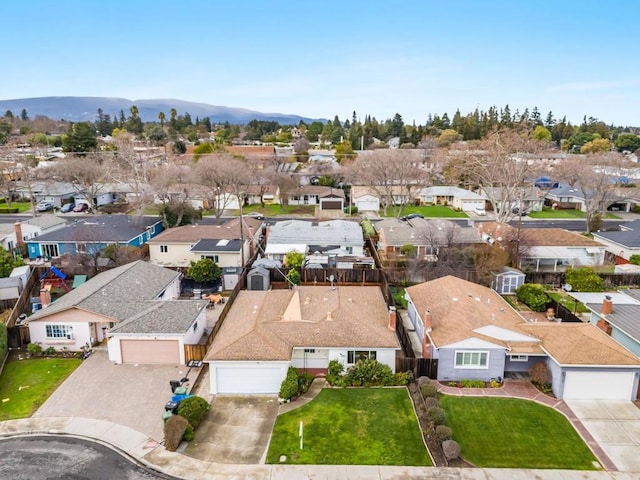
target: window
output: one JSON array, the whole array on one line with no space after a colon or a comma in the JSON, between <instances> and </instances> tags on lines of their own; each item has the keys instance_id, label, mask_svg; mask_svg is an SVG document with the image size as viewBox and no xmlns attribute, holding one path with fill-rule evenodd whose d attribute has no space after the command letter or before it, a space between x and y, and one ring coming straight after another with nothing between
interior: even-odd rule
<instances>
[{"instance_id":1,"label":"window","mask_svg":"<svg viewBox=\"0 0 640 480\"><path fill-rule=\"evenodd\" d=\"M311 354L315 353L315 349L313 348L305 348L304 351L305 354Z\"/></svg>"},{"instance_id":2,"label":"window","mask_svg":"<svg viewBox=\"0 0 640 480\"><path fill-rule=\"evenodd\" d=\"M168 253L168 245L160 245L160 253Z\"/></svg>"},{"instance_id":3,"label":"window","mask_svg":"<svg viewBox=\"0 0 640 480\"><path fill-rule=\"evenodd\" d=\"M46 334L47 338L58 338L73 339L73 327L66 325L46 325Z\"/></svg>"},{"instance_id":4,"label":"window","mask_svg":"<svg viewBox=\"0 0 640 480\"><path fill-rule=\"evenodd\" d=\"M193 332L196 332L198 327L198 322L196 321L193 326Z\"/></svg>"},{"instance_id":5,"label":"window","mask_svg":"<svg viewBox=\"0 0 640 480\"><path fill-rule=\"evenodd\" d=\"M511 357L510 355L510 360L514 362L527 362L528 360L528 356L526 355L512 355Z\"/></svg>"},{"instance_id":6,"label":"window","mask_svg":"<svg viewBox=\"0 0 640 480\"><path fill-rule=\"evenodd\" d=\"M457 351L455 354L455 368L484 369L488 368L488 362L489 352L471 351Z\"/></svg>"},{"instance_id":7,"label":"window","mask_svg":"<svg viewBox=\"0 0 640 480\"><path fill-rule=\"evenodd\" d=\"M42 256L51 257L58 257L58 245L56 244L42 244L41 247L41 252Z\"/></svg>"},{"instance_id":8,"label":"window","mask_svg":"<svg viewBox=\"0 0 640 480\"><path fill-rule=\"evenodd\" d=\"M367 359L371 359L376 360L376 351L347 351L347 364L354 364L359 361L363 361Z\"/></svg>"},{"instance_id":9,"label":"window","mask_svg":"<svg viewBox=\"0 0 640 480\"><path fill-rule=\"evenodd\" d=\"M214 263L218 264L219 262L219 256L217 255L201 255L201 259L209 259L213 261Z\"/></svg>"}]
</instances>

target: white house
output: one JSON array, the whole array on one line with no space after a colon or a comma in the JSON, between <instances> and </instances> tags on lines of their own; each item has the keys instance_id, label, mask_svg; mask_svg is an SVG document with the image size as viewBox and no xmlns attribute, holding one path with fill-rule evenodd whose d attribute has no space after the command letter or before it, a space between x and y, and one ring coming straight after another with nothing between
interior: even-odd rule
<instances>
[{"instance_id":1,"label":"white house","mask_svg":"<svg viewBox=\"0 0 640 480\"><path fill-rule=\"evenodd\" d=\"M373 213L377 214L381 207L379 195L370 187L366 186L354 186L351 187L350 196L351 204L357 207L358 213Z\"/></svg>"}]
</instances>

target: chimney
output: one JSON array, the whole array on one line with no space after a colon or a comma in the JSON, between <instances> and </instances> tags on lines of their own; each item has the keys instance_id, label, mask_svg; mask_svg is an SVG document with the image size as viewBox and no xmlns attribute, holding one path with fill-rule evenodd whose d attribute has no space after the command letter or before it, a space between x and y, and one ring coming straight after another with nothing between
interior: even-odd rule
<instances>
[{"instance_id":1,"label":"chimney","mask_svg":"<svg viewBox=\"0 0 640 480\"><path fill-rule=\"evenodd\" d=\"M425 331L430 332L432 328L433 318L432 319L432 315L428 310L425 314L424 323Z\"/></svg>"},{"instance_id":2,"label":"chimney","mask_svg":"<svg viewBox=\"0 0 640 480\"><path fill-rule=\"evenodd\" d=\"M430 345L429 338L428 338L426 330L425 331L422 340L422 358L431 358L430 351Z\"/></svg>"},{"instance_id":3,"label":"chimney","mask_svg":"<svg viewBox=\"0 0 640 480\"><path fill-rule=\"evenodd\" d=\"M18 247L24 244L23 236L20 222L16 222L14 225L14 228L16 236L16 244Z\"/></svg>"},{"instance_id":4,"label":"chimney","mask_svg":"<svg viewBox=\"0 0 640 480\"><path fill-rule=\"evenodd\" d=\"M326 321L333 321L332 315L331 312L327 312L326 319Z\"/></svg>"},{"instance_id":5,"label":"chimney","mask_svg":"<svg viewBox=\"0 0 640 480\"><path fill-rule=\"evenodd\" d=\"M603 315L607 315L612 313L613 309L613 303L610 295L605 295L605 297L603 301L601 313Z\"/></svg>"},{"instance_id":6,"label":"chimney","mask_svg":"<svg viewBox=\"0 0 640 480\"><path fill-rule=\"evenodd\" d=\"M391 331L395 331L396 329L396 325L397 317L396 308L394 307L389 307L389 320L388 327Z\"/></svg>"},{"instance_id":7,"label":"chimney","mask_svg":"<svg viewBox=\"0 0 640 480\"><path fill-rule=\"evenodd\" d=\"M50 290L46 289L41 289L40 292L41 308L45 308L51 304L51 295Z\"/></svg>"}]
</instances>

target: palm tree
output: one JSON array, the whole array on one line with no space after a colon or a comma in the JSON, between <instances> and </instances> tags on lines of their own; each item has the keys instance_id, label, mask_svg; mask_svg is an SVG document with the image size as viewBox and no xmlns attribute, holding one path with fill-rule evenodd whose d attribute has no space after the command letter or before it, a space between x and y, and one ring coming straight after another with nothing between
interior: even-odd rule
<instances>
[{"instance_id":1,"label":"palm tree","mask_svg":"<svg viewBox=\"0 0 640 480\"><path fill-rule=\"evenodd\" d=\"M160 122L161 127L164 131L164 125L166 117L164 112L160 111L158 115L158 118Z\"/></svg>"}]
</instances>

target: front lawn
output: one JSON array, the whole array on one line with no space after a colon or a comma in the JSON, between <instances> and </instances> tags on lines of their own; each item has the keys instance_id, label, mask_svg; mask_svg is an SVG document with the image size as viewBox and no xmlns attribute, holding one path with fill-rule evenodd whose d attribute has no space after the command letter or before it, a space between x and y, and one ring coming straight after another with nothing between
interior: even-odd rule
<instances>
[{"instance_id":1,"label":"front lawn","mask_svg":"<svg viewBox=\"0 0 640 480\"><path fill-rule=\"evenodd\" d=\"M0 421L31 416L53 392L78 366L82 360L78 358L36 358L20 360L16 357L10 355L0 376Z\"/></svg>"},{"instance_id":2,"label":"front lawn","mask_svg":"<svg viewBox=\"0 0 640 480\"><path fill-rule=\"evenodd\" d=\"M418 206L408 205L402 209L401 217L413 213L421 214L426 218L468 218L468 215L464 212L455 210L447 206L437 205ZM390 206L387 213L388 217L394 217L394 209ZM379 215L383 216L384 212L381 210Z\"/></svg>"},{"instance_id":3,"label":"front lawn","mask_svg":"<svg viewBox=\"0 0 640 480\"><path fill-rule=\"evenodd\" d=\"M528 213L528 216L532 218L547 219L586 219L586 213L582 211L574 209L561 209L555 210L549 207L543 207L543 211L533 211ZM605 218L610 219L620 219L620 217L610 212L606 212Z\"/></svg>"},{"instance_id":4,"label":"front lawn","mask_svg":"<svg viewBox=\"0 0 640 480\"><path fill-rule=\"evenodd\" d=\"M285 206L277 204L267 204L263 207L258 204L255 205L251 205L243 208L243 214L247 214L253 212L257 212L261 213L266 217L272 217L292 215L315 215L315 206L311 205L287 205ZM239 217L239 210L234 210L233 214Z\"/></svg>"},{"instance_id":5,"label":"front lawn","mask_svg":"<svg viewBox=\"0 0 640 480\"><path fill-rule=\"evenodd\" d=\"M323 389L313 401L278 417L275 424L267 456L267 463L280 463L280 456L285 455L287 464L366 465L400 465L431 466L431 461L423 441L411 401L405 388L376 388L358 389ZM299 428L303 421L303 450L300 449Z\"/></svg>"},{"instance_id":6,"label":"front lawn","mask_svg":"<svg viewBox=\"0 0 640 480\"><path fill-rule=\"evenodd\" d=\"M445 396L439 402L446 412L447 423L452 429L454 439L461 445L463 458L479 467L594 470L595 457L566 418L557 411L532 401L508 398L462 397Z\"/></svg>"}]
</instances>

